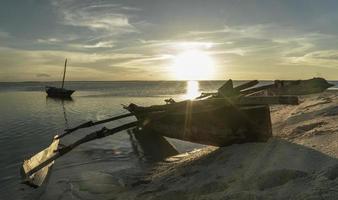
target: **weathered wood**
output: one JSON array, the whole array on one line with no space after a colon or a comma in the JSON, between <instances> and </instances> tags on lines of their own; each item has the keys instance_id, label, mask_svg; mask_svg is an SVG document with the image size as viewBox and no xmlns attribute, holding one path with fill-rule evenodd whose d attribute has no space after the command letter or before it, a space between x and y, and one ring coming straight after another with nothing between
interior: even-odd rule
<instances>
[{"instance_id":1,"label":"weathered wood","mask_svg":"<svg viewBox=\"0 0 338 200\"><path fill-rule=\"evenodd\" d=\"M224 106L229 106L238 105L236 106L245 105L270 105L279 104L298 105L298 97L294 96L272 96L270 97L247 97L217 98L213 98L201 100L188 100L175 103L171 104L160 105L156 105L145 107L139 106L135 104L131 104L124 108L133 113L138 113L138 115L144 113L145 115L150 112L154 112L165 111L167 112L172 111L176 111L185 112L185 109L189 106L199 106L199 108L191 110L194 112L200 109L206 110Z\"/></svg>"},{"instance_id":2,"label":"weathered wood","mask_svg":"<svg viewBox=\"0 0 338 200\"><path fill-rule=\"evenodd\" d=\"M150 131L146 131L138 128L134 128L136 129L128 130L132 147L137 156L143 159L150 161L161 161L171 156L173 156L179 154L179 153L173 145L164 137Z\"/></svg>"},{"instance_id":3,"label":"weathered wood","mask_svg":"<svg viewBox=\"0 0 338 200\"><path fill-rule=\"evenodd\" d=\"M201 95L195 98L197 100L202 99L213 96L213 95L217 95L219 93L211 92L213 93L208 93L202 92Z\"/></svg>"},{"instance_id":4,"label":"weathered wood","mask_svg":"<svg viewBox=\"0 0 338 200\"><path fill-rule=\"evenodd\" d=\"M268 88L267 91L268 95L304 95L308 94L319 93L324 91L328 88L333 86L332 84L328 83L325 79L321 78L311 78L313 79L303 80L276 80L274 83L275 87Z\"/></svg>"},{"instance_id":5,"label":"weathered wood","mask_svg":"<svg viewBox=\"0 0 338 200\"><path fill-rule=\"evenodd\" d=\"M97 122L89 121L84 123L79 125L80 126L73 127L75 128L66 129L64 133L56 137L59 139L71 133L80 129L86 128L94 126L105 123L117 120L128 117L133 116L135 116L131 113L126 113L128 114L124 114L110 118L102 120L96 121Z\"/></svg>"},{"instance_id":6,"label":"weathered wood","mask_svg":"<svg viewBox=\"0 0 338 200\"><path fill-rule=\"evenodd\" d=\"M313 79L303 80L275 80L273 84L266 85L248 89L246 90L242 90L239 94L246 95L250 95L255 93L257 92L264 91L267 93L264 95L303 95L323 92L324 91L328 88L333 86L332 84L328 83L325 79L321 78L311 78Z\"/></svg>"},{"instance_id":7,"label":"weathered wood","mask_svg":"<svg viewBox=\"0 0 338 200\"><path fill-rule=\"evenodd\" d=\"M40 186L43 182L47 175L48 171L47 169L45 172L45 168L50 166L54 161L65 154L69 153L72 150L78 146L84 143L89 142L96 139L102 138L133 127L137 126L139 122L135 121L137 122L133 122L119 126L115 128L111 129L102 128L102 129L89 134L77 141L56 151L58 144L58 139L54 140L51 146L39 153L35 155L27 161L24 161L22 168L22 177L25 183L29 185L36 186ZM35 181L35 176L39 177Z\"/></svg>"},{"instance_id":8,"label":"weathered wood","mask_svg":"<svg viewBox=\"0 0 338 200\"><path fill-rule=\"evenodd\" d=\"M247 95L260 91L265 90L270 88L274 88L276 86L273 84L267 84L269 85L265 85L257 87L252 88L245 90L243 90L239 93L243 95Z\"/></svg>"},{"instance_id":9,"label":"weathered wood","mask_svg":"<svg viewBox=\"0 0 338 200\"><path fill-rule=\"evenodd\" d=\"M299 104L298 97L294 96L265 96L259 97L259 96L257 97L244 97L240 98L238 103L236 104L245 105L269 105L280 104L293 105L297 105Z\"/></svg>"},{"instance_id":10,"label":"weathered wood","mask_svg":"<svg viewBox=\"0 0 338 200\"><path fill-rule=\"evenodd\" d=\"M256 85L259 83L257 80L252 80L254 81L250 81L248 82L235 87L234 89L238 91L240 91L246 89L247 89Z\"/></svg>"},{"instance_id":11,"label":"weathered wood","mask_svg":"<svg viewBox=\"0 0 338 200\"><path fill-rule=\"evenodd\" d=\"M218 96L221 97L228 97L238 95L238 91L234 90L233 85L233 83L231 79L230 78L227 82L218 89Z\"/></svg>"},{"instance_id":12,"label":"weathered wood","mask_svg":"<svg viewBox=\"0 0 338 200\"><path fill-rule=\"evenodd\" d=\"M22 171L21 171L24 183L28 184L34 187L38 187L42 185L43 182L47 176L49 170L54 163L54 161L50 162L35 173L30 175L27 175L30 171L38 166L49 158L55 155L55 150L57 150L59 142L59 139L54 139L51 145L47 148L43 150L29 159L24 161L22 168Z\"/></svg>"},{"instance_id":13,"label":"weathered wood","mask_svg":"<svg viewBox=\"0 0 338 200\"><path fill-rule=\"evenodd\" d=\"M269 107L264 105L256 106L243 106L239 107L235 106L218 106L211 109L204 105L200 104L195 104L195 102L191 102L185 109L158 112L153 112L146 115L141 115L135 114L144 130L148 130L163 136L204 144L218 146L224 146L236 143L266 141L272 134Z\"/></svg>"}]
</instances>

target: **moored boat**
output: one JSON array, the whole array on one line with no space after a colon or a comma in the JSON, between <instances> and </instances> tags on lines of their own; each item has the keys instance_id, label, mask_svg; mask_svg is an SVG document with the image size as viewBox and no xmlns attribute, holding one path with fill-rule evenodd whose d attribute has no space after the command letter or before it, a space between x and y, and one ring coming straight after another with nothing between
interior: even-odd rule
<instances>
[{"instance_id":1,"label":"moored boat","mask_svg":"<svg viewBox=\"0 0 338 200\"><path fill-rule=\"evenodd\" d=\"M74 90L69 90L64 88L64 84L65 78L66 73L67 59L65 61L63 77L62 82L61 88L54 87L48 86L46 86L46 92L48 97L61 98L71 98L71 95L76 91Z\"/></svg>"},{"instance_id":2,"label":"moored boat","mask_svg":"<svg viewBox=\"0 0 338 200\"><path fill-rule=\"evenodd\" d=\"M71 95L76 91L74 90L69 90L64 88L60 88L54 87L46 86L46 92L48 96L49 97L66 98L71 98Z\"/></svg>"}]
</instances>

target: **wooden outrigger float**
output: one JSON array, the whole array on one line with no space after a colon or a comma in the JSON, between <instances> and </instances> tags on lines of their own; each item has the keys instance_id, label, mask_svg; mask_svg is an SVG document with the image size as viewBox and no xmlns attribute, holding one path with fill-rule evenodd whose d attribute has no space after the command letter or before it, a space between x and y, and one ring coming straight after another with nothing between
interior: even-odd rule
<instances>
[{"instance_id":1,"label":"wooden outrigger float","mask_svg":"<svg viewBox=\"0 0 338 200\"><path fill-rule=\"evenodd\" d=\"M90 121L71 129L66 129L64 133L54 137L53 142L48 148L30 158L24 161L22 169L22 177L24 183L37 187L41 185L46 177L49 170L55 160L80 145L90 141L112 135L118 132L135 127L158 135L204 144L218 146L224 146L236 143L255 142L266 142L272 135L269 105L274 104L298 104L298 98L294 96L250 96L249 88L256 85L259 81L252 81L233 88L232 80L228 80L223 86L219 88L217 93L205 93L194 100L188 100L180 102L176 102L173 100L167 100L168 104L145 107L134 105L124 106L130 113L95 122ZM58 145L61 138L77 130L131 116L135 116L137 121L125 124L112 129L103 128L88 135L70 145L61 147Z\"/></svg>"}]
</instances>

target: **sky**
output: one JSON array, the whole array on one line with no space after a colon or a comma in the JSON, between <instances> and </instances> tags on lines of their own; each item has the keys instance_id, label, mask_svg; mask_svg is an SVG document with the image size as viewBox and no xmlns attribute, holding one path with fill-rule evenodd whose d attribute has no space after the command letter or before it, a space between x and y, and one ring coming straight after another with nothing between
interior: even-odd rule
<instances>
[{"instance_id":1,"label":"sky","mask_svg":"<svg viewBox=\"0 0 338 200\"><path fill-rule=\"evenodd\" d=\"M212 59L213 74L198 78L221 80L232 78L244 80L303 79L321 76L330 80L338 80L338 1L334 0L206 0L26 0L2 0L0 8L0 81L48 81L61 80L64 60L68 58L67 80L79 81L84 80L100 81L119 80L168 80L185 79L177 75L177 66L173 66L183 54L183 63L197 65L187 68L194 73L198 63L208 65ZM190 51L197 51L203 54L192 54L188 59L184 56Z\"/></svg>"}]
</instances>

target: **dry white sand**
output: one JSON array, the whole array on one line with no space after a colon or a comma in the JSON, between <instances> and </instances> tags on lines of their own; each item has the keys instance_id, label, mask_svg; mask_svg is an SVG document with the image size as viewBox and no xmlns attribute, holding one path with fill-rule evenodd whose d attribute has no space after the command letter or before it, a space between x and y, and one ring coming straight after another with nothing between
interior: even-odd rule
<instances>
[{"instance_id":1,"label":"dry white sand","mask_svg":"<svg viewBox=\"0 0 338 200\"><path fill-rule=\"evenodd\" d=\"M34 197L27 193L26 197L45 199L171 199L177 200L182 199L333 199L338 199L338 92L329 92L301 97L301 104L297 106L275 106L271 108L274 133L274 137L266 143L250 143L230 146L221 148L208 147L172 157L164 161L142 170L136 166L130 167L124 165L123 161L109 160L109 152L102 152L93 150L90 154L90 159L81 156L77 151L73 152L72 160L64 160L59 162L71 162L76 167L68 167L64 169L56 167L48 184L43 188L39 189L43 194L34 192ZM120 166L111 170L111 165ZM76 163L83 163L77 166Z\"/></svg>"}]
</instances>

